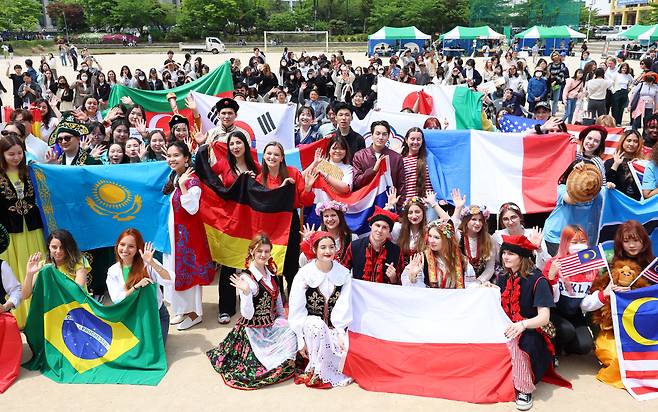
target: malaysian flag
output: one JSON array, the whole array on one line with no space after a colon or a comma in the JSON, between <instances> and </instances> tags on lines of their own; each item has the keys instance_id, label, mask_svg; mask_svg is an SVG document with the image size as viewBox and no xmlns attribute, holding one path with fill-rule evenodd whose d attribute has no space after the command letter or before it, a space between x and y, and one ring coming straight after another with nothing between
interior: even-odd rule
<instances>
[{"instance_id":1,"label":"malaysian flag","mask_svg":"<svg viewBox=\"0 0 658 412\"><path fill-rule=\"evenodd\" d=\"M507 133L521 133L533 128L537 124L542 124L545 122L542 120L536 120L524 117L518 116L508 115L504 115L499 122L501 131Z\"/></svg>"},{"instance_id":2,"label":"malaysian flag","mask_svg":"<svg viewBox=\"0 0 658 412\"><path fill-rule=\"evenodd\" d=\"M637 277L643 276L648 279L654 283L658 283L658 258L656 258L639 274L641 275Z\"/></svg>"},{"instance_id":3,"label":"malaysian flag","mask_svg":"<svg viewBox=\"0 0 658 412\"><path fill-rule=\"evenodd\" d=\"M560 263L560 274L564 277L566 277L602 268L607 266L605 255L600 244L595 247L586 249L577 253L558 259Z\"/></svg>"}]
</instances>

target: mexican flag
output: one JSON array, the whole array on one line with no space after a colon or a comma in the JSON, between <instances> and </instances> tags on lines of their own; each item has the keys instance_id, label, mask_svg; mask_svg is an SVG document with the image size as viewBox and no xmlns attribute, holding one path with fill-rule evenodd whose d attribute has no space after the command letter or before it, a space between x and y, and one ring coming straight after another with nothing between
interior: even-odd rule
<instances>
[{"instance_id":1,"label":"mexican flag","mask_svg":"<svg viewBox=\"0 0 658 412\"><path fill-rule=\"evenodd\" d=\"M414 109L418 113L438 118L442 124L447 121L449 129L482 129L481 115L483 94L463 86L446 86L432 85L420 86L398 82L383 77L378 79L378 96L377 105L380 110L388 112L398 112L407 108Z\"/></svg>"},{"instance_id":2,"label":"mexican flag","mask_svg":"<svg viewBox=\"0 0 658 412\"><path fill-rule=\"evenodd\" d=\"M122 97L128 97L136 104L143 106L146 112L147 127L161 129L168 131L168 123L173 112L172 107L166 96L170 93L176 93L176 105L180 114L186 116L192 125L194 121L192 112L186 108L185 99L191 91L212 96L232 97L233 84L229 61L227 61L206 75L196 80L172 89L161 90L157 91L145 90L127 87L118 84L113 87L108 102L108 107L113 107L121 102Z\"/></svg>"},{"instance_id":3,"label":"mexican flag","mask_svg":"<svg viewBox=\"0 0 658 412\"><path fill-rule=\"evenodd\" d=\"M117 304L105 306L93 299L76 283L49 264L40 271L36 282L26 326L24 332L33 355L32 359L23 365L28 370L39 370L52 380L62 383L132 384L156 386L165 375L167 367L156 296L156 284L139 289Z\"/></svg>"}]
</instances>

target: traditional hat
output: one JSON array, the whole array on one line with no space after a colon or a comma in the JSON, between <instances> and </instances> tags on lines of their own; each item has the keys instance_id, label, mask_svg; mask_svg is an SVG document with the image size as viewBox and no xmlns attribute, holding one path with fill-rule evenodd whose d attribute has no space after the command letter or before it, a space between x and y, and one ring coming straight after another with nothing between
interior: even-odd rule
<instances>
[{"instance_id":1,"label":"traditional hat","mask_svg":"<svg viewBox=\"0 0 658 412\"><path fill-rule=\"evenodd\" d=\"M593 164L587 163L581 168L574 168L570 173L566 182L566 190L572 200L577 203L581 203L591 201L600 191L603 184L603 179L599 168Z\"/></svg>"},{"instance_id":2,"label":"traditional hat","mask_svg":"<svg viewBox=\"0 0 658 412\"><path fill-rule=\"evenodd\" d=\"M329 232L325 231L316 231L311 235L310 240L310 244L313 248L321 239L328 237L332 239L333 240L334 239L332 235ZM334 242L335 244L335 239Z\"/></svg>"},{"instance_id":3,"label":"traditional hat","mask_svg":"<svg viewBox=\"0 0 658 412\"><path fill-rule=\"evenodd\" d=\"M10 236L7 230L4 226L0 224L0 254L5 252L7 249L10 243Z\"/></svg>"},{"instance_id":4,"label":"traditional hat","mask_svg":"<svg viewBox=\"0 0 658 412\"><path fill-rule=\"evenodd\" d=\"M394 224L398 219L397 214L381 208L379 206L375 206L375 210L373 214L368 221L370 225L371 225L377 221L383 221L388 224L390 229L392 230Z\"/></svg>"},{"instance_id":5,"label":"traditional hat","mask_svg":"<svg viewBox=\"0 0 658 412\"><path fill-rule=\"evenodd\" d=\"M490 212L486 207L486 206L481 207L477 205L472 205L465 208L463 208L460 214L462 218L464 218L473 215L482 214L485 220L489 218L490 214Z\"/></svg>"},{"instance_id":6,"label":"traditional hat","mask_svg":"<svg viewBox=\"0 0 658 412\"><path fill-rule=\"evenodd\" d=\"M333 200L328 200L330 201L322 202L316 205L316 215L321 216L324 211L329 210L333 210L340 211L344 213L347 211L347 205L343 203Z\"/></svg>"},{"instance_id":7,"label":"traditional hat","mask_svg":"<svg viewBox=\"0 0 658 412\"><path fill-rule=\"evenodd\" d=\"M189 121L186 117L179 114L174 114L171 119L170 118L169 125L170 129L172 129L175 125L180 124L186 124L189 128Z\"/></svg>"},{"instance_id":8,"label":"traditional hat","mask_svg":"<svg viewBox=\"0 0 658 412\"><path fill-rule=\"evenodd\" d=\"M533 257L533 251L538 250L538 247L527 239L524 235L517 235L513 236L507 235L502 235L503 242L500 248L500 252L506 250L524 257Z\"/></svg>"},{"instance_id":9,"label":"traditional hat","mask_svg":"<svg viewBox=\"0 0 658 412\"><path fill-rule=\"evenodd\" d=\"M603 144L607 137L608 133L607 129L604 127L600 125L590 125L581 130L579 134L579 140L582 142L590 131L598 131L601 135L601 144Z\"/></svg>"},{"instance_id":10,"label":"traditional hat","mask_svg":"<svg viewBox=\"0 0 658 412\"><path fill-rule=\"evenodd\" d=\"M222 110L223 109L228 108L232 109L237 113L239 109L239 105L238 104L234 99L230 98L223 98L217 102L215 106L218 112Z\"/></svg>"},{"instance_id":11,"label":"traditional hat","mask_svg":"<svg viewBox=\"0 0 658 412\"><path fill-rule=\"evenodd\" d=\"M64 112L60 121L55 131L50 135L48 144L51 146L55 144L57 140L57 136L62 132L69 133L77 137L81 137L90 133L89 127L85 124L79 121L72 112Z\"/></svg>"}]
</instances>

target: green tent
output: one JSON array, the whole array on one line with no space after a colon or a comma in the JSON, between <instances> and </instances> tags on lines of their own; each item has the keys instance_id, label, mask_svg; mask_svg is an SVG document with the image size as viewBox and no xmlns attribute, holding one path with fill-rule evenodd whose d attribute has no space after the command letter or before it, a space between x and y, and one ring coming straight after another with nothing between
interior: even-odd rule
<instances>
[{"instance_id":1,"label":"green tent","mask_svg":"<svg viewBox=\"0 0 658 412\"><path fill-rule=\"evenodd\" d=\"M655 29L658 25L642 25L638 24L632 26L627 29L615 34L613 34L606 36L606 40L616 40L623 39L634 40L638 40L639 36L645 33L651 29Z\"/></svg>"},{"instance_id":2,"label":"green tent","mask_svg":"<svg viewBox=\"0 0 658 412\"><path fill-rule=\"evenodd\" d=\"M521 39L555 39L578 38L585 38L586 35L576 31L565 25L561 26L555 26L551 27L541 26L534 26L514 36Z\"/></svg>"},{"instance_id":3,"label":"green tent","mask_svg":"<svg viewBox=\"0 0 658 412\"><path fill-rule=\"evenodd\" d=\"M488 26L470 27L457 26L446 33L442 34L439 38L441 40L455 40L492 39L502 39L506 36L495 31Z\"/></svg>"},{"instance_id":4,"label":"green tent","mask_svg":"<svg viewBox=\"0 0 658 412\"><path fill-rule=\"evenodd\" d=\"M371 35L367 36L369 40L389 39L429 39L432 37L422 32L414 26L404 27L392 27L384 26L379 30Z\"/></svg>"}]
</instances>

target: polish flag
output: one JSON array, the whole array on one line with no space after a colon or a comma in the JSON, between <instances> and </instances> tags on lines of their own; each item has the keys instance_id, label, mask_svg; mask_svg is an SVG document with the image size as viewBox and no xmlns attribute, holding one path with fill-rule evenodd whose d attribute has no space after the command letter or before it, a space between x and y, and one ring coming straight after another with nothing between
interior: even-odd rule
<instances>
[{"instance_id":1,"label":"polish flag","mask_svg":"<svg viewBox=\"0 0 658 412\"><path fill-rule=\"evenodd\" d=\"M512 401L515 395L512 379L512 365L504 331L511 322L501 308L499 290L491 288L448 290L412 288L354 280L352 284L353 319L349 328L349 343L343 371L366 390L424 396L479 403L505 402Z\"/></svg>"},{"instance_id":2,"label":"polish flag","mask_svg":"<svg viewBox=\"0 0 658 412\"><path fill-rule=\"evenodd\" d=\"M486 132L473 130L467 131L456 131L426 131L425 135L428 153L428 164L432 186L439 198L450 199L452 189L459 188L467 198L468 203L482 205L495 212L506 202L515 202L524 213L537 213L550 211L554 208L557 197L557 180L575 158L575 147L566 134L539 135L519 133Z\"/></svg>"}]
</instances>

